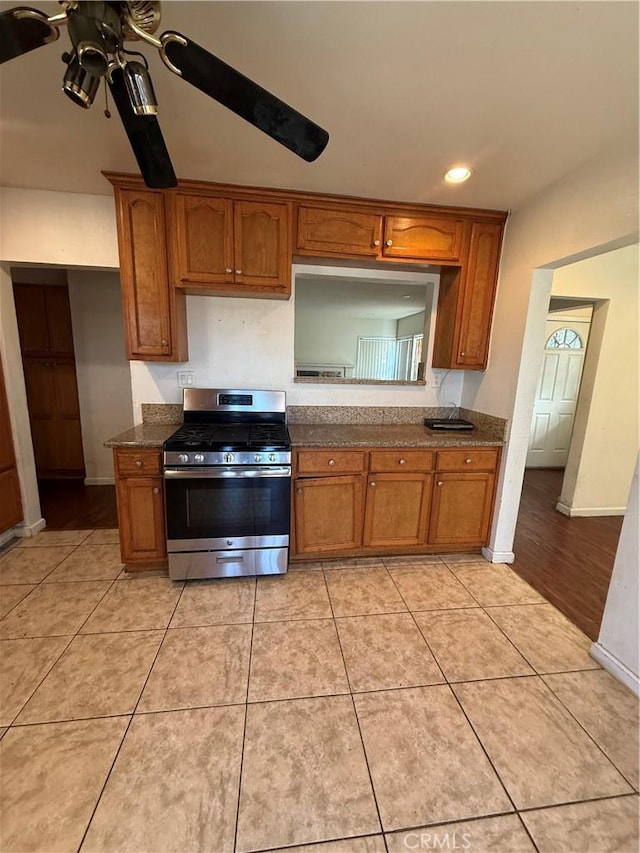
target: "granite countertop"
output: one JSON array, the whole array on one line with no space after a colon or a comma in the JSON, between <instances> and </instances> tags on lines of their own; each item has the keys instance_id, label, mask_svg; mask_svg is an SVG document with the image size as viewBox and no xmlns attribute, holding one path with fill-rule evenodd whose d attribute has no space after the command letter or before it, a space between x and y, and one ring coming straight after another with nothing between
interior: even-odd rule
<instances>
[{"instance_id":1,"label":"granite countertop","mask_svg":"<svg viewBox=\"0 0 640 853\"><path fill-rule=\"evenodd\" d=\"M104 447L119 448L161 448L165 440L171 436L181 425L176 423L168 424L142 423L104 442Z\"/></svg>"},{"instance_id":2,"label":"granite countertop","mask_svg":"<svg viewBox=\"0 0 640 853\"><path fill-rule=\"evenodd\" d=\"M444 432L431 430L420 424L288 424L293 447L431 447L504 446L504 441L487 431L477 428L467 432L462 431Z\"/></svg>"}]
</instances>

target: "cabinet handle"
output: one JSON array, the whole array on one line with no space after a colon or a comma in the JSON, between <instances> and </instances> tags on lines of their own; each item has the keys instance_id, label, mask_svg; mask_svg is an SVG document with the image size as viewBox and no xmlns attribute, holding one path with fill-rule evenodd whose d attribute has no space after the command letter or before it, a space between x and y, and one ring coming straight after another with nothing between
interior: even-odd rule
<instances>
[{"instance_id":1,"label":"cabinet handle","mask_svg":"<svg viewBox=\"0 0 640 853\"><path fill-rule=\"evenodd\" d=\"M466 464L470 464L472 463L472 459L471 458L468 458L464 460Z\"/></svg>"},{"instance_id":2,"label":"cabinet handle","mask_svg":"<svg viewBox=\"0 0 640 853\"><path fill-rule=\"evenodd\" d=\"M373 241L373 245L374 247L378 247L381 245L381 241L378 239L377 239Z\"/></svg>"},{"instance_id":3,"label":"cabinet handle","mask_svg":"<svg viewBox=\"0 0 640 853\"><path fill-rule=\"evenodd\" d=\"M328 461L328 465L331 466L333 466L335 464L335 460L333 459L329 459Z\"/></svg>"},{"instance_id":4,"label":"cabinet handle","mask_svg":"<svg viewBox=\"0 0 640 853\"><path fill-rule=\"evenodd\" d=\"M385 245L386 243L386 246L390 247L393 245L393 241L391 239L387 239Z\"/></svg>"},{"instance_id":5,"label":"cabinet handle","mask_svg":"<svg viewBox=\"0 0 640 853\"><path fill-rule=\"evenodd\" d=\"M401 465L405 465L406 464L406 460L403 458L402 457L399 461L400 466Z\"/></svg>"},{"instance_id":6,"label":"cabinet handle","mask_svg":"<svg viewBox=\"0 0 640 853\"><path fill-rule=\"evenodd\" d=\"M435 484L439 487L443 486L443 481L439 481Z\"/></svg>"},{"instance_id":7,"label":"cabinet handle","mask_svg":"<svg viewBox=\"0 0 640 853\"><path fill-rule=\"evenodd\" d=\"M164 339L161 340L161 345L164 347L168 346L168 340Z\"/></svg>"},{"instance_id":8,"label":"cabinet handle","mask_svg":"<svg viewBox=\"0 0 640 853\"><path fill-rule=\"evenodd\" d=\"M463 357L467 354L465 352L461 352L460 355L462 357Z\"/></svg>"},{"instance_id":9,"label":"cabinet handle","mask_svg":"<svg viewBox=\"0 0 640 853\"><path fill-rule=\"evenodd\" d=\"M228 268L225 268L225 272L228 274L230 274L234 271L232 270L234 269L226 267Z\"/></svg>"},{"instance_id":10,"label":"cabinet handle","mask_svg":"<svg viewBox=\"0 0 640 853\"><path fill-rule=\"evenodd\" d=\"M142 467L143 465L143 461L139 459L135 461L136 466L138 467Z\"/></svg>"},{"instance_id":11,"label":"cabinet handle","mask_svg":"<svg viewBox=\"0 0 640 853\"><path fill-rule=\"evenodd\" d=\"M236 275L240 275L242 274L242 270L240 269L236 269L235 272Z\"/></svg>"},{"instance_id":12,"label":"cabinet handle","mask_svg":"<svg viewBox=\"0 0 640 853\"><path fill-rule=\"evenodd\" d=\"M158 495L160 491L159 487L154 487L153 490L153 494Z\"/></svg>"},{"instance_id":13,"label":"cabinet handle","mask_svg":"<svg viewBox=\"0 0 640 853\"><path fill-rule=\"evenodd\" d=\"M372 481L371 483L370 481L370 487L376 487L376 482Z\"/></svg>"}]
</instances>

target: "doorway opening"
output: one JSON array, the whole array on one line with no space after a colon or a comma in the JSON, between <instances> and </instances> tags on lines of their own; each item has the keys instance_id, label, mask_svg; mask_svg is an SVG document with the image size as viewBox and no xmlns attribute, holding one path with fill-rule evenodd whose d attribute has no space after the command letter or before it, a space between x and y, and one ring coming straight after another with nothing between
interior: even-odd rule
<instances>
[{"instance_id":1,"label":"doorway opening","mask_svg":"<svg viewBox=\"0 0 640 853\"><path fill-rule=\"evenodd\" d=\"M129 366L125 356L118 274L43 268L13 267L11 271L14 298L41 512L49 529L96 529L117 527L114 475L110 451L102 447L105 439L133 425Z\"/></svg>"}]
</instances>

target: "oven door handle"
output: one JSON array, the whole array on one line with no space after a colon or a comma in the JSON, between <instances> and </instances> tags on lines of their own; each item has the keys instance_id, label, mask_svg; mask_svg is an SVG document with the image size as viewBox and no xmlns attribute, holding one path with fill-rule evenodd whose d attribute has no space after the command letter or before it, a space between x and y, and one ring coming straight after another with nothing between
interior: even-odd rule
<instances>
[{"instance_id":1,"label":"oven door handle","mask_svg":"<svg viewBox=\"0 0 640 853\"><path fill-rule=\"evenodd\" d=\"M164 479L205 479L222 478L226 479L241 478L261 478L265 477L276 478L291 477L291 466L243 467L239 466L235 468L199 468L195 467L187 468L164 468Z\"/></svg>"}]
</instances>

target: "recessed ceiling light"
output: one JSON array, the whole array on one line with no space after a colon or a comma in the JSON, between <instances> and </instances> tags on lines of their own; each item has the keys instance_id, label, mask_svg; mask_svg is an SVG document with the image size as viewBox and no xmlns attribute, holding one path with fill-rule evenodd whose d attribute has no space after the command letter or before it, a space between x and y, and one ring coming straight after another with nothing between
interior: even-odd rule
<instances>
[{"instance_id":1,"label":"recessed ceiling light","mask_svg":"<svg viewBox=\"0 0 640 853\"><path fill-rule=\"evenodd\" d=\"M406 299L410 299L412 298L411 294L406 294L401 298Z\"/></svg>"},{"instance_id":2,"label":"recessed ceiling light","mask_svg":"<svg viewBox=\"0 0 640 853\"><path fill-rule=\"evenodd\" d=\"M469 167L463 166L457 166L450 169L445 173L444 178L446 182L455 184L464 182L472 175L472 171Z\"/></svg>"}]
</instances>

